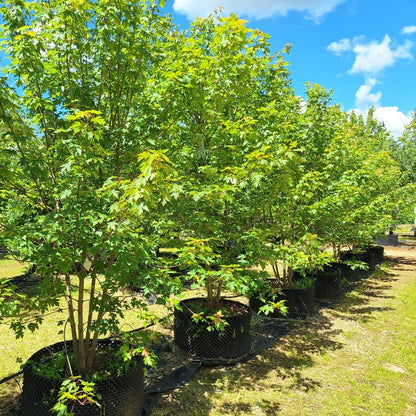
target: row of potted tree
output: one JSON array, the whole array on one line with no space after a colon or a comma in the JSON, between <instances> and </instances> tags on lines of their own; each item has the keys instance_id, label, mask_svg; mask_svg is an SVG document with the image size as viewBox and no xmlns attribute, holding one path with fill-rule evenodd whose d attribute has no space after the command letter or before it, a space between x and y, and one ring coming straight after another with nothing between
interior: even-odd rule
<instances>
[{"instance_id":1,"label":"row of potted tree","mask_svg":"<svg viewBox=\"0 0 416 416\"><path fill-rule=\"evenodd\" d=\"M71 341L58 346L45 366L53 369L55 384L67 378L54 412L62 414L73 409L76 414L137 415L142 404L119 392L121 400L94 397L92 384L108 375L97 363L121 361L113 370L117 379L121 373L137 372L137 362L152 360L144 342L127 338L108 361L102 359L112 348L100 340L110 333L119 333L124 310L135 308L140 319L150 319L146 299L151 295L164 305L184 289L185 280L206 289L206 298L177 305L176 316L184 315L186 324L175 324L175 337L179 346L190 349L188 328L202 322L208 333L226 337L236 351L227 359L239 357L250 344L248 336L250 321L238 322L243 341L236 341L236 330L229 332L229 320L241 316L235 305L222 299L225 290L265 300L263 311L286 310L282 299L267 296L268 264L281 290L311 285L310 274L341 256L341 248L365 249L375 237L389 227L402 194L399 169L391 154L391 138L370 111L366 120L345 112L331 102L331 93L316 85L307 85L305 100L294 94L285 55L291 48L287 44L281 53L271 53L267 34L249 28L236 16L197 19L188 30L179 30L157 1L142 2L94 0L9 3L3 8L2 51L9 60L1 78L0 123L1 242L14 257L35 266L40 288L35 296L25 298L5 282L0 298L1 316L9 320L18 337L38 328L46 311L61 307L61 298L65 299L66 320L63 324ZM24 416L50 414L51 403L43 404L43 397L34 400L25 380L23 399ZM51 359L63 363L61 351L70 357L70 372L51 365ZM130 286L138 287L144 296L125 297L121 291ZM219 355L211 338L205 344L213 345L213 356ZM197 348L198 356L211 353ZM33 375L35 367L28 365L27 371Z\"/></svg>"}]
</instances>

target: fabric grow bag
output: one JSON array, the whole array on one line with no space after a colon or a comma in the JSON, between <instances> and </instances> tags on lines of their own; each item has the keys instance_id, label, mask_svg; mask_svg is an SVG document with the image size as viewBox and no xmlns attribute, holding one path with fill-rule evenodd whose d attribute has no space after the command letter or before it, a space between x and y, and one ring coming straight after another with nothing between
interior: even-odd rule
<instances>
[{"instance_id":1,"label":"fabric grow bag","mask_svg":"<svg viewBox=\"0 0 416 416\"><path fill-rule=\"evenodd\" d=\"M286 316L283 316L279 310L267 315L268 317L281 318L288 318L292 319L305 318L315 314L315 290L313 285L312 287L304 289L291 288L287 289L280 289L280 293L276 293L274 301L277 302L282 300L286 301L284 305L288 307L288 312ZM264 304L256 295L250 298L250 306L254 312L258 312L260 308ZM275 290L279 289L278 282L274 279L269 279L266 284L270 286L271 290Z\"/></svg>"},{"instance_id":2,"label":"fabric grow bag","mask_svg":"<svg viewBox=\"0 0 416 416\"><path fill-rule=\"evenodd\" d=\"M137 365L132 367L127 373L121 376L116 376L95 382L96 392L101 395L101 408L94 404L76 405L74 411L75 416L141 416L143 411L144 382L143 373L143 359L137 359ZM23 386L20 401L21 416L55 416L51 409L56 402L62 380L48 378L33 371L32 363L45 362L52 353L64 350L64 343L60 342L44 348L33 354L23 368ZM101 340L98 347L112 345L116 346L117 342L112 340Z\"/></svg>"},{"instance_id":3,"label":"fabric grow bag","mask_svg":"<svg viewBox=\"0 0 416 416\"><path fill-rule=\"evenodd\" d=\"M367 250L368 253L372 252L373 254L374 252L374 260L376 264L379 264L383 262L384 258L384 247L382 246L376 245L378 246L370 246Z\"/></svg>"},{"instance_id":4,"label":"fabric grow bag","mask_svg":"<svg viewBox=\"0 0 416 416\"><path fill-rule=\"evenodd\" d=\"M330 265L324 266L323 270L315 274L315 298L322 299L335 299L341 296L342 292L341 287L341 283L342 275L340 270L337 265Z\"/></svg>"},{"instance_id":5,"label":"fabric grow bag","mask_svg":"<svg viewBox=\"0 0 416 416\"><path fill-rule=\"evenodd\" d=\"M174 341L179 347L197 357L204 360L213 360L222 361L238 360L248 355L251 349L251 319L252 313L249 307L241 303L229 300L221 299L220 304L220 308L226 316L228 310L232 310L232 315L225 318L228 323L223 331L214 330L208 331L206 322L196 322L191 318L197 306L206 301L204 299L192 298L180 302L181 309L175 309L174 314Z\"/></svg>"}]
</instances>

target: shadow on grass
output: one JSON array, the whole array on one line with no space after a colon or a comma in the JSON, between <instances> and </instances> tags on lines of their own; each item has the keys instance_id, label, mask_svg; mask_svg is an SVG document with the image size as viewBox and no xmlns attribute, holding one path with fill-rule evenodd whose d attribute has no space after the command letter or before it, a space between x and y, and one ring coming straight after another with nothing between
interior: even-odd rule
<instances>
[{"instance_id":1,"label":"shadow on grass","mask_svg":"<svg viewBox=\"0 0 416 416\"><path fill-rule=\"evenodd\" d=\"M364 279L354 284L350 284L344 296L336 306L334 312L339 316L343 316L347 319L363 322L368 322L375 319L374 313L391 310L391 308L383 306L383 307L376 306L373 301L377 299L390 299L393 297L387 293L391 287L393 282L397 280L394 274L389 271L389 267L386 263L383 267L377 268L370 274L369 278Z\"/></svg>"},{"instance_id":2,"label":"shadow on grass","mask_svg":"<svg viewBox=\"0 0 416 416\"><path fill-rule=\"evenodd\" d=\"M21 416L19 412L19 401L20 391L22 380L22 376L20 376L15 379L10 380L0 386L0 415L5 416Z\"/></svg>"},{"instance_id":3,"label":"shadow on grass","mask_svg":"<svg viewBox=\"0 0 416 416\"><path fill-rule=\"evenodd\" d=\"M335 328L334 317L347 321L354 320L367 322L376 319L377 312L392 310L388 307L377 306L377 299L388 299L392 297L388 292L396 278L386 266L375 269L370 277L350 286L350 290L337 302L333 304L330 312L322 308L316 316L305 321L296 323L288 334L276 341L274 345L244 363L232 367L204 368L197 373L192 381L179 390L162 395L156 402L155 413L159 415L175 415L203 416L211 414L214 407L218 414L235 415L258 414L278 415L281 405L278 399L288 391L308 392L321 387L318 380L305 375L304 369L315 365L316 356L343 348L343 344L338 340L342 330ZM400 259L393 264L406 263L406 259ZM408 263L414 265L414 261Z\"/></svg>"},{"instance_id":4,"label":"shadow on grass","mask_svg":"<svg viewBox=\"0 0 416 416\"><path fill-rule=\"evenodd\" d=\"M17 288L16 291L22 294L29 296L35 295L37 293L39 285L39 279L33 274L31 269L22 265L12 258L10 256L8 253L0 253L0 266L2 274L1 273L2 279L6 280L7 284L15 286Z\"/></svg>"},{"instance_id":5,"label":"shadow on grass","mask_svg":"<svg viewBox=\"0 0 416 416\"><path fill-rule=\"evenodd\" d=\"M39 279L35 275L29 274L21 274L23 275L16 276L10 279L11 284L17 287L17 292L23 294L27 296L35 296L39 291Z\"/></svg>"},{"instance_id":6,"label":"shadow on grass","mask_svg":"<svg viewBox=\"0 0 416 416\"><path fill-rule=\"evenodd\" d=\"M288 389L306 392L321 386L319 382L304 375L303 369L313 366L315 361L313 356L342 348L343 344L335 339L340 332L332 326L330 319L319 313L315 317L302 321L293 322L274 318L263 318L266 325L273 321L278 325L291 325L289 335L276 340L274 344L260 354L253 356L245 362L234 366L222 367L203 367L190 382L185 385L182 389L160 395L155 403L155 410L158 415L171 415L204 416L210 414L215 402L215 407L221 414L236 415L257 414L278 415L280 406L276 398L276 392L283 392Z\"/></svg>"},{"instance_id":7,"label":"shadow on grass","mask_svg":"<svg viewBox=\"0 0 416 416\"><path fill-rule=\"evenodd\" d=\"M409 270L409 267L413 267L416 271L416 260L411 258L399 257L390 257L392 258L388 258L387 263L393 270Z\"/></svg>"}]
</instances>

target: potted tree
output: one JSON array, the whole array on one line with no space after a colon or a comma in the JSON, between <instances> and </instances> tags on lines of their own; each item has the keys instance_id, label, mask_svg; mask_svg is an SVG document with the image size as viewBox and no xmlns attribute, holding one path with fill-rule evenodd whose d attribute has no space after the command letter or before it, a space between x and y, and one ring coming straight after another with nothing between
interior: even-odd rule
<instances>
[{"instance_id":1,"label":"potted tree","mask_svg":"<svg viewBox=\"0 0 416 416\"><path fill-rule=\"evenodd\" d=\"M184 101L178 150L173 159L181 180L181 191L171 207L172 217L181 224L177 239L183 246L178 253L178 264L187 268L194 285L204 287L206 295L203 299L180 302L175 313L175 340L183 348L205 358L236 360L250 351L250 310L246 305L224 300L224 292L229 291L246 294L255 282L252 269L259 262L260 250L256 234L256 208L252 196L256 194L269 157L265 149L270 138L264 129L263 120L273 116L282 108L287 95L293 94L289 87L288 74L285 63L280 55L274 56L270 53L266 35L250 29L235 15L223 19L214 15L206 19L196 21L191 27L182 53L184 67L177 71L184 74L180 79L187 87L187 93L181 96ZM280 100L268 93L271 83L275 84ZM233 326L233 320L237 321L237 327Z\"/></svg>"},{"instance_id":2,"label":"potted tree","mask_svg":"<svg viewBox=\"0 0 416 416\"><path fill-rule=\"evenodd\" d=\"M322 237L319 226L322 213L319 208L325 195L324 191L330 182L327 168L330 163L335 164L333 160L327 162L327 151L341 127L345 116L338 106L330 106L331 93L317 85L307 84L306 101L301 106L298 101L287 107L293 109L286 114L286 131L281 132L278 125L272 148L277 156L282 143L286 149L284 158L274 157L269 167L268 181L263 183L263 193L267 197L257 202L261 210L258 215L264 218L264 230L262 236L275 285L286 290L295 284L309 287L310 291L315 290L317 296L322 297L329 281L332 280L339 293L341 281L338 270L329 273L330 256L326 249L327 240ZM313 294L309 292L310 305L313 305ZM325 214L331 216L333 211L327 210ZM299 273L305 277L299 280Z\"/></svg>"},{"instance_id":3,"label":"potted tree","mask_svg":"<svg viewBox=\"0 0 416 416\"><path fill-rule=\"evenodd\" d=\"M279 237L276 242L266 243L265 256L264 260L270 271L268 278L264 281L262 291L253 293L250 299L250 304L254 310L271 312L271 316L281 317L280 310L272 311L277 302L284 301L284 305L287 310L286 316L290 318L304 318L315 313L315 283L317 271L329 262L329 258L323 247L322 243L316 235L307 233L296 240L287 240Z\"/></svg>"},{"instance_id":4,"label":"potted tree","mask_svg":"<svg viewBox=\"0 0 416 416\"><path fill-rule=\"evenodd\" d=\"M173 28L170 18L161 15L155 2L137 4L123 1L110 5L105 1L73 3L54 0L46 3L36 1L27 3L6 2L2 10L2 51L10 61L1 80L0 107L0 126L2 133L0 156L2 211L0 218L1 241L15 257L35 265L39 284L37 296L27 298L8 296L1 304L2 311L12 319L12 327L20 338L26 329L35 330L42 322L42 315L54 309L63 309L62 324L66 342L35 354L26 366L22 397L24 415L47 415L57 397L56 379L59 386L64 378L70 377L62 389L76 393L71 403L59 402L57 411L75 406L77 415L88 408L88 414L138 415L141 411L143 384L143 359L151 358L143 342L123 342L114 348L114 342L101 342L101 337L120 333L119 324L126 308L136 308L140 313L146 310L145 298L127 296L122 290L131 283L141 286L144 293L158 293L158 302L163 302L179 281L161 268L156 277L141 273L137 265L147 262L155 248L155 237L163 220L163 205L171 195L173 170L165 150L168 140L171 121L164 105L174 101L174 83L161 57L175 51L166 35ZM44 382L46 398L31 384L38 375L43 380L48 379L51 374L54 393L50 402L51 384ZM108 389L100 388L102 378L110 378L120 399L108 398ZM121 376L127 376L127 382L117 383ZM24 311L29 311L30 320L24 320ZM94 393L89 383L96 383L97 389ZM156 94L159 85L165 94Z\"/></svg>"},{"instance_id":5,"label":"potted tree","mask_svg":"<svg viewBox=\"0 0 416 416\"><path fill-rule=\"evenodd\" d=\"M175 342L178 346L194 355L205 359L224 360L230 362L236 361L247 355L251 349L251 309L243 303L222 297L225 290L247 292L244 286L248 286L249 272L235 264L225 264L225 258L220 254L215 253L212 247L217 246L214 242L207 239L190 239L182 250L178 258L189 268L189 276L194 282L193 287L197 288L202 285L205 289L205 297L195 297L182 300L178 303L174 313L174 336Z\"/></svg>"},{"instance_id":6,"label":"potted tree","mask_svg":"<svg viewBox=\"0 0 416 416\"><path fill-rule=\"evenodd\" d=\"M387 229L392 220L391 216L398 201L398 189L400 173L388 150L389 141L384 128L377 125L370 112L366 122L354 115L339 117L339 128L325 152L327 165L323 168L327 179L322 199L317 204L318 215L316 226L321 237L332 246L336 265L348 280L355 280L362 274L363 266L371 270L377 262L382 260L383 248L372 245L375 238Z\"/></svg>"}]
</instances>

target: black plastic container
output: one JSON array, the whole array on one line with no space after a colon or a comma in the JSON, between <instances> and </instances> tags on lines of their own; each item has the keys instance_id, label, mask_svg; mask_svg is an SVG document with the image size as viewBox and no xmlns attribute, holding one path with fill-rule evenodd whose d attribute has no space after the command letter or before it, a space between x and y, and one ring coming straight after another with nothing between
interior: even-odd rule
<instances>
[{"instance_id":1,"label":"black plastic container","mask_svg":"<svg viewBox=\"0 0 416 416\"><path fill-rule=\"evenodd\" d=\"M345 263L339 262L333 262L335 263L331 263L331 264L339 269L341 273L341 276L342 280L346 280L349 282L355 282L360 280L364 275L364 270L363 270L359 268L354 268L351 266Z\"/></svg>"},{"instance_id":2,"label":"black plastic container","mask_svg":"<svg viewBox=\"0 0 416 416\"><path fill-rule=\"evenodd\" d=\"M336 299L340 297L342 293L342 289L341 285L342 279L342 274L340 268L334 264L326 265L323 269L315 274L315 298L320 299Z\"/></svg>"},{"instance_id":3,"label":"black plastic container","mask_svg":"<svg viewBox=\"0 0 416 416\"><path fill-rule=\"evenodd\" d=\"M376 245L374 246L370 246L367 250L368 253L372 252L374 255L374 260L376 264L379 264L383 262L384 258L384 247L382 246Z\"/></svg>"}]
</instances>

